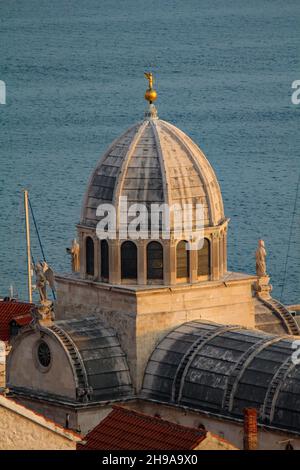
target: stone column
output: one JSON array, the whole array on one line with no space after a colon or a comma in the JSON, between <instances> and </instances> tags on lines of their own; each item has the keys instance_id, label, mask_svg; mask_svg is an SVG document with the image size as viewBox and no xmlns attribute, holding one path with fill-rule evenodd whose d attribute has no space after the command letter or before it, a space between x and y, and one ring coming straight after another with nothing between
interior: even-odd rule
<instances>
[{"instance_id":1,"label":"stone column","mask_svg":"<svg viewBox=\"0 0 300 470\"><path fill-rule=\"evenodd\" d=\"M120 245L121 245L119 240L110 240L108 241L109 249L109 283L114 284L121 284L121 262Z\"/></svg>"},{"instance_id":2,"label":"stone column","mask_svg":"<svg viewBox=\"0 0 300 470\"><path fill-rule=\"evenodd\" d=\"M214 232L212 238L212 280L218 280L220 275L219 272L219 232Z\"/></svg>"},{"instance_id":3,"label":"stone column","mask_svg":"<svg viewBox=\"0 0 300 470\"><path fill-rule=\"evenodd\" d=\"M163 249L163 284L166 285L170 284L170 278L169 273L170 269L169 268L170 264L169 257L169 240L161 240L162 245Z\"/></svg>"},{"instance_id":4,"label":"stone column","mask_svg":"<svg viewBox=\"0 0 300 470\"><path fill-rule=\"evenodd\" d=\"M223 267L224 275L227 271L227 228L226 226L224 230L223 243Z\"/></svg>"},{"instance_id":5,"label":"stone column","mask_svg":"<svg viewBox=\"0 0 300 470\"><path fill-rule=\"evenodd\" d=\"M86 244L86 240L89 235L88 233L84 233L83 236L83 268L84 272L83 274L85 279L89 278L88 277L87 272L87 261Z\"/></svg>"},{"instance_id":6,"label":"stone column","mask_svg":"<svg viewBox=\"0 0 300 470\"><path fill-rule=\"evenodd\" d=\"M100 268L99 270L100 265L99 260L100 256L100 245L99 240L97 236L93 236L92 238L94 243L94 280L99 280L100 276Z\"/></svg>"},{"instance_id":7,"label":"stone column","mask_svg":"<svg viewBox=\"0 0 300 470\"><path fill-rule=\"evenodd\" d=\"M191 249L193 250L189 250L189 275L189 279L191 283L193 283L197 282L198 278L197 274L198 266L198 251L195 249Z\"/></svg>"},{"instance_id":8,"label":"stone column","mask_svg":"<svg viewBox=\"0 0 300 470\"><path fill-rule=\"evenodd\" d=\"M100 281L102 281L101 270L102 272L101 263L101 255L102 257L101 250L101 240L99 240L98 243L99 246L98 247L99 254L98 261L98 271L99 275L98 277Z\"/></svg>"},{"instance_id":9,"label":"stone column","mask_svg":"<svg viewBox=\"0 0 300 470\"><path fill-rule=\"evenodd\" d=\"M220 233L219 244L219 275L222 277L224 273L224 232L222 232Z\"/></svg>"},{"instance_id":10,"label":"stone column","mask_svg":"<svg viewBox=\"0 0 300 470\"><path fill-rule=\"evenodd\" d=\"M166 250L167 254L166 273L166 277L168 281L167 283L171 285L175 285L176 283L176 243L174 240L170 240L169 245L169 249Z\"/></svg>"},{"instance_id":11,"label":"stone column","mask_svg":"<svg viewBox=\"0 0 300 470\"><path fill-rule=\"evenodd\" d=\"M84 279L85 278L86 268L86 264L85 237L84 233L80 231L79 233L78 231L78 236L80 248L80 277Z\"/></svg>"},{"instance_id":12,"label":"stone column","mask_svg":"<svg viewBox=\"0 0 300 470\"><path fill-rule=\"evenodd\" d=\"M147 283L147 259L146 244L146 240L142 239L137 241L137 246L138 244L137 250L138 264L137 268L138 272L137 273L138 277L137 281L138 285L146 285Z\"/></svg>"}]
</instances>

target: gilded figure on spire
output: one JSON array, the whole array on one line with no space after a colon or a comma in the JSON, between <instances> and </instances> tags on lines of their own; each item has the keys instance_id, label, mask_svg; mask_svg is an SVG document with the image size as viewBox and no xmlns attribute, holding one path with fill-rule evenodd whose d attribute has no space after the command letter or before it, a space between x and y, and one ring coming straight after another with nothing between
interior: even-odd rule
<instances>
[{"instance_id":1,"label":"gilded figure on spire","mask_svg":"<svg viewBox=\"0 0 300 470\"><path fill-rule=\"evenodd\" d=\"M153 88L153 84L154 80L152 72L144 72L144 75L147 79L149 83L149 86L145 94L145 98L151 105L157 98L157 93L155 89Z\"/></svg>"}]
</instances>

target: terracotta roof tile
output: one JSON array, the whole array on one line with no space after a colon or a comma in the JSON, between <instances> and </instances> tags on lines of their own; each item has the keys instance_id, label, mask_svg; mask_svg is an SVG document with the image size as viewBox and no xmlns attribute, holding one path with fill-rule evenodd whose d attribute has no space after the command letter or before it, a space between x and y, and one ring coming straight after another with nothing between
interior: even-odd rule
<instances>
[{"instance_id":1,"label":"terracotta roof tile","mask_svg":"<svg viewBox=\"0 0 300 470\"><path fill-rule=\"evenodd\" d=\"M32 316L29 312L29 314L20 315L20 316L13 317L13 320L20 326L24 326L31 322L32 320Z\"/></svg>"},{"instance_id":2,"label":"terracotta roof tile","mask_svg":"<svg viewBox=\"0 0 300 470\"><path fill-rule=\"evenodd\" d=\"M9 301L0 301L0 340L5 341L9 341L10 329L10 324L13 319L21 326L29 324L32 319L31 312L30 314L33 304L11 300Z\"/></svg>"},{"instance_id":3,"label":"terracotta roof tile","mask_svg":"<svg viewBox=\"0 0 300 470\"><path fill-rule=\"evenodd\" d=\"M78 450L192 450L206 437L206 431L202 429L191 428L179 425L156 417L150 416L131 410L123 408L118 406L114 406L112 412L97 425L85 438L86 445L78 444Z\"/></svg>"}]
</instances>

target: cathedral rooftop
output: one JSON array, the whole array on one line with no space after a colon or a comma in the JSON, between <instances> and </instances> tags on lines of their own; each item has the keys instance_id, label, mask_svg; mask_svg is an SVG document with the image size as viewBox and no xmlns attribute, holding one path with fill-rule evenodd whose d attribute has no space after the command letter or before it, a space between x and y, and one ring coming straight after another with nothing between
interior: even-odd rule
<instances>
[{"instance_id":1,"label":"cathedral rooftop","mask_svg":"<svg viewBox=\"0 0 300 470\"><path fill-rule=\"evenodd\" d=\"M155 417L144 414L118 406L113 406L112 412L105 418L85 437L86 444L79 445L77 450L158 450L163 448L165 450L189 450L193 449L205 439L206 433L204 429L196 429L183 426Z\"/></svg>"},{"instance_id":2,"label":"cathedral rooftop","mask_svg":"<svg viewBox=\"0 0 300 470\"><path fill-rule=\"evenodd\" d=\"M259 423L276 428L300 432L300 387L300 367L292 361L293 345L293 338L268 334L255 330L246 329L239 326L194 321L183 324L169 333L158 345L150 358L145 372L143 388L141 395L144 399L148 399L188 408L195 409L232 418L242 419L244 408L256 408L259 413Z\"/></svg>"}]
</instances>

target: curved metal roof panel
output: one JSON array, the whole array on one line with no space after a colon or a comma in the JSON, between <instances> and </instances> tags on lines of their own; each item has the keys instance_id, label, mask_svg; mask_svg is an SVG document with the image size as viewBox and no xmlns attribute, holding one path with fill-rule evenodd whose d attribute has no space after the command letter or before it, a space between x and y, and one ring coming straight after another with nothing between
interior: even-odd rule
<instances>
[{"instance_id":1,"label":"curved metal roof panel","mask_svg":"<svg viewBox=\"0 0 300 470\"><path fill-rule=\"evenodd\" d=\"M300 430L300 367L292 363L293 338L268 334L255 330L244 329L238 326L229 326L194 321L182 325L169 333L159 344L154 351L148 363L145 373L142 393L142 397L236 417L243 417L243 408L252 407L258 409L260 421L278 428Z\"/></svg>"},{"instance_id":2,"label":"curved metal roof panel","mask_svg":"<svg viewBox=\"0 0 300 470\"><path fill-rule=\"evenodd\" d=\"M131 383L131 379L125 354L122 349L118 339L114 330L110 328L106 328L100 320L96 317L89 317L82 319L76 319L59 321L55 322L54 332L60 335L70 354L76 363L76 367L82 367L78 374L86 378L84 386L89 389L89 400L96 400L113 399L131 395L133 393Z\"/></svg>"}]
</instances>

